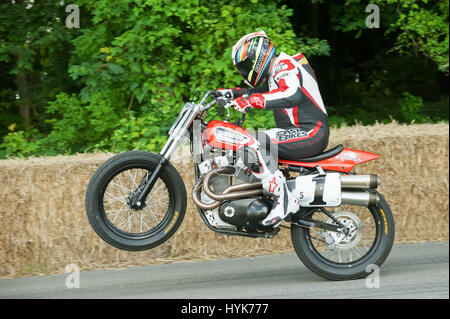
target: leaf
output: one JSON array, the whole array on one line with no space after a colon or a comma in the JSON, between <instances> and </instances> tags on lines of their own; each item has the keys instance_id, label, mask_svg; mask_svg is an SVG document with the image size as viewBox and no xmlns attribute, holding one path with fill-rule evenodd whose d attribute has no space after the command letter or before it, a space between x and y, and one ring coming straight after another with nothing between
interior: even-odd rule
<instances>
[{"instance_id":1,"label":"leaf","mask_svg":"<svg viewBox=\"0 0 450 319\"><path fill-rule=\"evenodd\" d=\"M109 64L108 64L107 68L112 74L116 75L125 73L125 72L124 68L116 64L111 64L113 63Z\"/></svg>"}]
</instances>

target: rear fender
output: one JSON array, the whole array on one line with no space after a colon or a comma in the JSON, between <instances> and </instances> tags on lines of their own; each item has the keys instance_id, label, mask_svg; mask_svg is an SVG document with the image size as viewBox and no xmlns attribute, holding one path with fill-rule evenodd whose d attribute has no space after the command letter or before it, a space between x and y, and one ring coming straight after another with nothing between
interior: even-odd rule
<instances>
[{"instance_id":1,"label":"rear fender","mask_svg":"<svg viewBox=\"0 0 450 319\"><path fill-rule=\"evenodd\" d=\"M372 153L348 148L344 148L340 153L330 158L321 161L315 162L303 162L299 161L279 160L279 164L285 164L294 166L307 167L313 168L317 166L321 166L324 170L328 170L348 173L352 170L354 166L376 159L380 157L380 155Z\"/></svg>"}]
</instances>

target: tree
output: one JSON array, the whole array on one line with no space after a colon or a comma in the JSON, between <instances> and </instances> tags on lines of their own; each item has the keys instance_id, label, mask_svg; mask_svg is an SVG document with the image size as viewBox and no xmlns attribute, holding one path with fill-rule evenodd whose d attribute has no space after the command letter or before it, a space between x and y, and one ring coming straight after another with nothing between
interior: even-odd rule
<instances>
[{"instance_id":1,"label":"tree","mask_svg":"<svg viewBox=\"0 0 450 319\"><path fill-rule=\"evenodd\" d=\"M220 87L245 86L231 61L231 46L244 34L262 29L270 36L280 51L292 54L303 51L315 71L331 124L362 122L368 124L378 121L390 121L390 116L405 122L448 120L448 59L448 1L402 0L373 0L380 8L380 29L370 29L365 26L367 1L357 0L313 0L307 1L285 0L236 0L231 4L227 1L173 0L169 1L153 0L76 0L80 10L80 29L65 28L65 0L24 1L12 0L0 4L0 138L0 158L10 154L18 156L70 154L95 150L120 151L135 149L158 151L167 137L167 130L184 103L197 100L202 92ZM271 112L259 112L246 118L247 128L268 128L274 125Z\"/></svg>"},{"instance_id":2,"label":"tree","mask_svg":"<svg viewBox=\"0 0 450 319\"><path fill-rule=\"evenodd\" d=\"M384 3L396 6L396 10L398 14L398 20L392 25L400 29L395 47L393 49L402 53L407 53L412 51L415 54L422 54L436 63L439 69L448 74L449 70L449 0L443 0L431 1L427 0L385 0Z\"/></svg>"},{"instance_id":3,"label":"tree","mask_svg":"<svg viewBox=\"0 0 450 319\"><path fill-rule=\"evenodd\" d=\"M192 0L178 0L169 2L128 0L113 2L105 0L79 2L91 15L92 27L82 28L82 34L73 40L74 49L69 72L73 78L83 84L80 94L81 102L85 109L102 109L105 114L114 114L123 120L114 122L115 126L109 128L110 136L98 135L85 142L88 148L110 148L112 143L116 151L135 147L154 150L159 148L165 140L167 130L184 102L198 98L199 93L219 87L243 85L242 79L231 62L231 46L244 34L264 29L279 46L279 50L294 54L301 42L305 52L327 54L327 44L314 39L297 38L292 30L289 20L292 11L285 6L279 7L275 1L238 1L229 6L226 1L215 3ZM266 114L247 124L254 127L260 127L272 121L272 114ZM55 115L61 114L70 105L63 103L59 108L55 103L52 107ZM113 101L108 108L95 106L99 100Z\"/></svg>"},{"instance_id":4,"label":"tree","mask_svg":"<svg viewBox=\"0 0 450 319\"><path fill-rule=\"evenodd\" d=\"M0 63L7 66L2 73L6 76L1 80L2 92L6 95L9 105L4 104L1 111L5 112L12 111L10 104L17 106L22 125L29 126L33 124L40 125L47 102L55 97L59 91L68 89L70 85L67 81L67 64L69 49L70 34L61 21L64 21L64 3L50 0L34 1L17 0L4 2L0 6Z\"/></svg>"}]
</instances>

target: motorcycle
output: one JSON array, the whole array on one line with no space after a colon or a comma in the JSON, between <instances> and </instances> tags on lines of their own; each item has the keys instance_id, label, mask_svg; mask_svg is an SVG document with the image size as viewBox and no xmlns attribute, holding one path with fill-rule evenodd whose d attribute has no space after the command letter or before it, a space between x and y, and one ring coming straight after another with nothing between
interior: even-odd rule
<instances>
[{"instance_id":1,"label":"motorcycle","mask_svg":"<svg viewBox=\"0 0 450 319\"><path fill-rule=\"evenodd\" d=\"M395 230L393 215L385 198L376 190L381 181L377 175L360 175L352 172L354 166L376 159L380 155L348 148L340 145L315 156L294 161L279 158L278 165L286 178L288 189L296 191L300 199L300 209L286 218L279 227L263 226L260 222L272 211L273 199L263 193L262 185L237 158L238 144L254 138L243 126L245 115L234 123L230 122L230 100L216 96L214 91L208 91L198 103L186 103L168 133L168 139L159 154L141 151L129 151L114 156L101 165L91 178L87 188L85 201L87 216L91 225L100 238L116 248L132 251L152 249L167 241L178 229L184 218L187 202L187 196L184 182L178 171L169 161L180 143L189 144L194 161L195 183L190 195L203 221L209 229L220 234L261 238L271 238L277 235L281 228L290 228L291 238L295 252L306 267L318 275L330 280L348 280L368 276L374 265L379 266L385 261L393 245ZM215 120L205 121L206 114L214 105L225 108L227 114L223 121Z\"/></svg>"}]
</instances>

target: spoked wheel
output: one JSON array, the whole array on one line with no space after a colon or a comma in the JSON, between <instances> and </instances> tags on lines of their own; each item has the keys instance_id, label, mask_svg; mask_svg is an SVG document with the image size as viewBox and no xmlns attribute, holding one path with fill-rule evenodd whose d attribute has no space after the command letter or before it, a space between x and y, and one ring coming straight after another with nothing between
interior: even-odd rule
<instances>
[{"instance_id":1,"label":"spoked wheel","mask_svg":"<svg viewBox=\"0 0 450 319\"><path fill-rule=\"evenodd\" d=\"M110 244L118 248L128 250L144 250L153 248L161 244L170 238L178 228L184 217L186 206L186 194L183 181L176 170L171 164L167 164L144 202L133 202L132 198L134 193L142 189L145 182L159 162L159 156L153 153L134 151L120 154L115 156L101 165L91 179L86 192L86 210L88 218L93 228L100 237Z\"/></svg>"},{"instance_id":2,"label":"spoked wheel","mask_svg":"<svg viewBox=\"0 0 450 319\"><path fill-rule=\"evenodd\" d=\"M385 261L393 245L395 230L393 216L388 204L379 193L380 204L367 207L343 205L339 207L327 209L337 220L349 230L348 234L329 231L316 227L308 227L292 224L291 231L291 236L296 253L305 265L311 270L322 277L333 280L346 280L366 277L370 272L367 268L371 264L379 266ZM321 210L316 210L310 218L330 224L338 224Z\"/></svg>"},{"instance_id":3,"label":"spoked wheel","mask_svg":"<svg viewBox=\"0 0 450 319\"><path fill-rule=\"evenodd\" d=\"M170 195L164 182L159 178L150 194L150 201L142 203L140 207L135 208L131 205L130 196L137 188L141 180L148 178L150 171L144 168L129 166L117 174L113 178L108 184L103 196L103 208L108 222L119 231L131 235L143 235L147 232L155 231L168 214L170 201Z\"/></svg>"}]
</instances>

